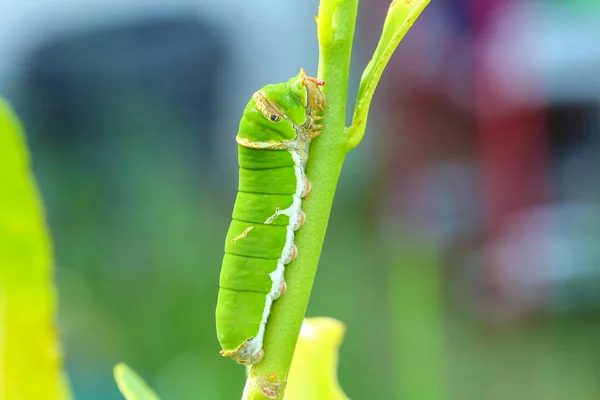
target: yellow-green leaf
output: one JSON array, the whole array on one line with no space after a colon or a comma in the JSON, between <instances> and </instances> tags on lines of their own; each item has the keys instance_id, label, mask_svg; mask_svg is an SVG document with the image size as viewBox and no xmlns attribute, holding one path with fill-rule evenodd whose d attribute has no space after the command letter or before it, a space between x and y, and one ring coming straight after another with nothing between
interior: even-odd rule
<instances>
[{"instance_id":1,"label":"yellow-green leaf","mask_svg":"<svg viewBox=\"0 0 600 400\"><path fill-rule=\"evenodd\" d=\"M127 400L160 400L158 396L148 385L142 378L125 364L123 363L119 363L114 368L114 377L121 392Z\"/></svg>"},{"instance_id":2,"label":"yellow-green leaf","mask_svg":"<svg viewBox=\"0 0 600 400\"><path fill-rule=\"evenodd\" d=\"M0 98L0 400L27 400L31 399L62 400L71 398L65 376L62 371L62 358L55 325L56 297L52 280L53 270L51 246L41 203L34 180L29 169L29 158L22 129L16 117L6 102Z\"/></svg>"},{"instance_id":3,"label":"yellow-green leaf","mask_svg":"<svg viewBox=\"0 0 600 400\"><path fill-rule=\"evenodd\" d=\"M297 345L294 354L284 398L286 400L349 400L340 387L337 377L338 353L345 331L345 327L343 323L332 318L320 317L318 318L306 318L303 323Z\"/></svg>"},{"instance_id":4,"label":"yellow-green leaf","mask_svg":"<svg viewBox=\"0 0 600 400\"><path fill-rule=\"evenodd\" d=\"M351 148L356 147L364 135L369 110L372 98L382 74L397 46L417 18L431 0L393 0L389 8L378 45L371 59L362 74L355 107L352 125L348 130L348 138Z\"/></svg>"}]
</instances>

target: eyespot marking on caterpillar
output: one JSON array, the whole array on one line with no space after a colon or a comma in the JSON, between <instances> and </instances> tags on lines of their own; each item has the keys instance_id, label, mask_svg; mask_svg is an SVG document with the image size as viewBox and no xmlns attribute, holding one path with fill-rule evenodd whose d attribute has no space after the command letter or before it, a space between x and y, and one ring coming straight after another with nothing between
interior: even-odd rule
<instances>
[{"instance_id":1,"label":"eyespot marking on caterpillar","mask_svg":"<svg viewBox=\"0 0 600 400\"><path fill-rule=\"evenodd\" d=\"M255 100L256 104L256 109L262 113L268 120L275 123L278 123L284 118L288 119L278 106L274 103L266 99L262 91L258 91L253 96Z\"/></svg>"}]
</instances>

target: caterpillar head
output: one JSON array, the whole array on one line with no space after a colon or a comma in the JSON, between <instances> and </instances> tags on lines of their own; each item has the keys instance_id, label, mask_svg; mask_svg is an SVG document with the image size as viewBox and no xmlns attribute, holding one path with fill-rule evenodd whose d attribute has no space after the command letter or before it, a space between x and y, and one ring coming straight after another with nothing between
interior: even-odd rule
<instances>
[{"instance_id":1,"label":"caterpillar head","mask_svg":"<svg viewBox=\"0 0 600 400\"><path fill-rule=\"evenodd\" d=\"M279 123L285 118L297 126L304 125L308 117L314 113L322 110L325 106L325 98L319 87L326 83L313 77L307 76L305 70L301 69L300 73L286 82L267 86L255 93L256 106L258 110L262 112L265 118L274 123Z\"/></svg>"},{"instance_id":2,"label":"caterpillar head","mask_svg":"<svg viewBox=\"0 0 600 400\"><path fill-rule=\"evenodd\" d=\"M309 116L316 112L323 110L326 104L325 99L320 87L325 85L325 81L313 77L307 76L305 70L301 69L299 74L288 81L292 93L300 102L304 106L306 115Z\"/></svg>"},{"instance_id":3,"label":"caterpillar head","mask_svg":"<svg viewBox=\"0 0 600 400\"><path fill-rule=\"evenodd\" d=\"M306 75L305 70L301 69L300 73L286 82L268 85L256 92L247 107L241 123L238 137L243 141L260 141L275 142L295 140L299 127L311 126L313 114L325 108L325 98L320 88L325 82Z\"/></svg>"}]
</instances>

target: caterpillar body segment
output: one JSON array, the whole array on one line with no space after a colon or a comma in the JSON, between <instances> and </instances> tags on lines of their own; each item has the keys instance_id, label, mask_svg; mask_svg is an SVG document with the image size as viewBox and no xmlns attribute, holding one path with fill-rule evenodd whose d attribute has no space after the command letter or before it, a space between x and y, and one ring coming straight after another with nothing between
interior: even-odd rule
<instances>
[{"instance_id":1,"label":"caterpillar body segment","mask_svg":"<svg viewBox=\"0 0 600 400\"><path fill-rule=\"evenodd\" d=\"M264 355L262 348L265 329L273 302L286 291L284 276L285 266L297 256L297 249L294 243L295 232L304 222L305 216L301 208L303 199L310 193L310 183L305 174L305 169L310 141L319 134L322 126L320 112L325 108L325 98L320 89L325 83L309 76L303 70L286 82L265 86L254 94L244 110L236 140L238 144L239 186L233 212L233 219L226 237L225 254L221 270L219 295L217 300L216 317L217 336L222 347L221 354L230 357L242 365L258 364Z\"/></svg>"}]
</instances>

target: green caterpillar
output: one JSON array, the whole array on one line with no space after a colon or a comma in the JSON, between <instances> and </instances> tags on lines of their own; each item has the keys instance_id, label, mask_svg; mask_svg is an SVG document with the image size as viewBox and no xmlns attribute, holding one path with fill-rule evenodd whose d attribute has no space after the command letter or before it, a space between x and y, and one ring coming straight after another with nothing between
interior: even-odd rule
<instances>
[{"instance_id":1,"label":"green caterpillar","mask_svg":"<svg viewBox=\"0 0 600 400\"><path fill-rule=\"evenodd\" d=\"M311 185L304 172L308 154L308 147L311 140L318 136L323 125L317 124L323 117L319 114L325 107L325 98L320 88L326 83L308 76L302 68L300 73L286 82L265 86L254 94L244 110L237 135L239 170L239 191L234 205L233 218L226 239L216 311L217 335L222 348L221 354L230 357L241 364L250 365L260 362L264 356L263 339L267 320L273 301L285 292L284 269L297 255L297 249L294 243L294 233L304 222L305 216L301 208L302 200L309 196Z\"/></svg>"}]
</instances>

